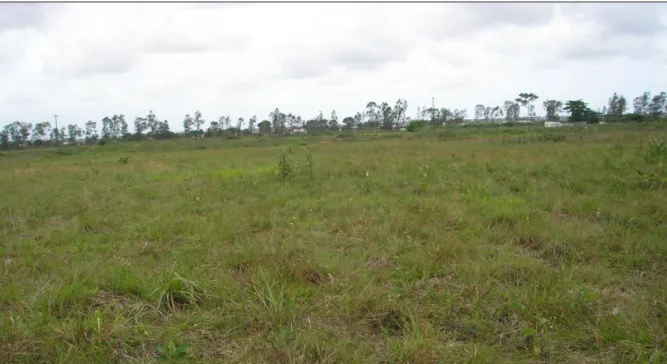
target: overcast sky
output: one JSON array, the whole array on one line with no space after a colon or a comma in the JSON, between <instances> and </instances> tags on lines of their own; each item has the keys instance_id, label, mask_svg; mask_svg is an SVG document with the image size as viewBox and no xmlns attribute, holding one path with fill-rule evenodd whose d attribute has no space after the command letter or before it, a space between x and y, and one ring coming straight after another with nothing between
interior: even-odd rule
<instances>
[{"instance_id":1,"label":"overcast sky","mask_svg":"<svg viewBox=\"0 0 667 364\"><path fill-rule=\"evenodd\" d=\"M125 113L128 122L152 109L160 119L168 119L173 130L182 130L183 115L200 110L207 121L224 116L265 119L275 107L309 118L335 109L341 119L363 109L368 101L395 103L399 97L408 100L408 116L414 117L418 105L430 105L432 95L438 107L466 108L471 118L475 104L498 105L524 91L540 95L538 115L545 114L540 102L547 98L563 100L583 98L595 108L603 106L614 91L622 92L630 101L644 91L658 92L667 89L667 4L284 4L0 4L0 126L16 120L29 122L52 121L57 113L62 124L101 120L106 115Z\"/></svg>"}]
</instances>

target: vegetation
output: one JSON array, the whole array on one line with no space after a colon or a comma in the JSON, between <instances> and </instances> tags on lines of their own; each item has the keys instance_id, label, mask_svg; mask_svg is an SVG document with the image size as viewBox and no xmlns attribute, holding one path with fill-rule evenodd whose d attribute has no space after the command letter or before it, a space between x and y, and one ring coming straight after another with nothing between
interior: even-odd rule
<instances>
[{"instance_id":1,"label":"vegetation","mask_svg":"<svg viewBox=\"0 0 667 364\"><path fill-rule=\"evenodd\" d=\"M658 363L667 361L667 244L667 143L665 122L641 122L545 129L540 124L478 123L402 131L370 130L322 135L121 141L89 146L11 150L0 153L0 239L0 363L154 362L227 363L310 363L317 362L452 363L591 362ZM123 131L122 116L106 122L109 136ZM192 130L201 130L195 113Z\"/></svg>"},{"instance_id":2,"label":"vegetation","mask_svg":"<svg viewBox=\"0 0 667 364\"><path fill-rule=\"evenodd\" d=\"M193 116L186 114L182 123L183 132L172 132L168 120L161 121L151 110L146 117L136 117L134 121L134 133L131 132L123 114L104 117L101 121L101 134L98 134L98 122L88 120L83 129L74 124L59 128L47 122L32 123L16 121L5 126L0 133L0 148L7 150L36 146L84 144L107 144L110 140L123 141L155 140L179 137L221 137L229 139L244 135L286 135L294 132L316 134L362 129L389 130L408 128L413 131L425 125L438 127L448 124L460 124L467 121L467 110L430 107L417 107L417 115L413 121L406 113L408 106L406 99L398 99L393 107L386 103L368 102L364 111L344 118L341 125L335 109L327 120L321 111L317 117L307 120L291 113L285 114L277 108L269 114L269 119L258 122L257 116L252 116L247 122L240 116L234 125L230 116L222 116L216 121L209 121L209 127L205 128L207 122L200 111L196 111ZM649 91L634 99L634 112L626 114L627 102L624 96L614 93L605 109L598 112L591 110L583 100L571 100L564 102L548 99L543 102L547 121L559 121L563 112L567 113L570 122L598 123L603 119L611 122L661 120L667 115L667 93L663 92L652 97ZM516 99L505 101L503 105L489 106L478 104L474 110L474 121L494 122L501 120L510 123L520 121L521 107L526 109L527 120L533 122L537 116L534 103L540 98L533 93L520 93Z\"/></svg>"}]
</instances>

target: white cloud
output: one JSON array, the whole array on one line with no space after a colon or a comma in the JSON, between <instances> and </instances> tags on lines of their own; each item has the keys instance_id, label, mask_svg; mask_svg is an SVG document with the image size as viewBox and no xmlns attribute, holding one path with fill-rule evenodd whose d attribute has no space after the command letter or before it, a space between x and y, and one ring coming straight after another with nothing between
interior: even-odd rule
<instances>
[{"instance_id":1,"label":"white cloud","mask_svg":"<svg viewBox=\"0 0 667 364\"><path fill-rule=\"evenodd\" d=\"M408 115L414 115L418 105L429 105L433 95L438 106L472 110L477 103L499 105L521 92L536 92L541 98L571 99L581 98L600 108L615 90L631 98L646 90L657 92L666 85L667 34L665 27L666 6L659 4L331 4L81 4L0 5L0 77L4 82L0 94L0 125L16 120L32 121L50 120L56 112L64 123L80 123L123 112L130 120L151 110L180 131L183 116L199 109L208 121L223 115L266 118L275 107L307 118L336 109L341 119L363 109L368 100L394 102L399 98L408 99Z\"/></svg>"}]
</instances>

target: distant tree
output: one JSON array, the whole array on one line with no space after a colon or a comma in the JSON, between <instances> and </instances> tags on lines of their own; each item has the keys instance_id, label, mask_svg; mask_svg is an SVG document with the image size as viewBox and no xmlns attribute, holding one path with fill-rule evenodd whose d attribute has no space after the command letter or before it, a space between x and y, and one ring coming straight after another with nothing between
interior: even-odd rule
<instances>
[{"instance_id":1,"label":"distant tree","mask_svg":"<svg viewBox=\"0 0 667 364\"><path fill-rule=\"evenodd\" d=\"M194 115L192 122L194 129L193 131L199 134L203 133L202 126L205 122L200 111L198 110L197 110Z\"/></svg>"},{"instance_id":2,"label":"distant tree","mask_svg":"<svg viewBox=\"0 0 667 364\"><path fill-rule=\"evenodd\" d=\"M33 130L32 135L33 143L38 145L43 143L48 137L51 127L50 122L41 122L35 124Z\"/></svg>"},{"instance_id":3,"label":"distant tree","mask_svg":"<svg viewBox=\"0 0 667 364\"><path fill-rule=\"evenodd\" d=\"M147 120L141 117L136 117L134 121L134 127L136 136L141 137L146 130L147 128Z\"/></svg>"},{"instance_id":4,"label":"distant tree","mask_svg":"<svg viewBox=\"0 0 667 364\"><path fill-rule=\"evenodd\" d=\"M50 139L56 142L57 143L61 140L65 133L64 134L64 130L59 130L65 128L60 128L53 127L51 130L51 132Z\"/></svg>"},{"instance_id":5,"label":"distant tree","mask_svg":"<svg viewBox=\"0 0 667 364\"><path fill-rule=\"evenodd\" d=\"M102 139L111 139L112 137L112 133L113 129L112 120L107 116L105 116L102 120Z\"/></svg>"},{"instance_id":6,"label":"distant tree","mask_svg":"<svg viewBox=\"0 0 667 364\"><path fill-rule=\"evenodd\" d=\"M0 148L4 150L8 150L10 146L10 140L9 135L5 127L0 133Z\"/></svg>"},{"instance_id":7,"label":"distant tree","mask_svg":"<svg viewBox=\"0 0 667 364\"><path fill-rule=\"evenodd\" d=\"M267 120L264 120L258 124L259 131L261 135L267 135L271 134L272 126L271 122Z\"/></svg>"},{"instance_id":8,"label":"distant tree","mask_svg":"<svg viewBox=\"0 0 667 364\"><path fill-rule=\"evenodd\" d=\"M645 92L644 94L635 98L633 102L634 114L640 115L644 115L648 114L649 110L649 108L648 107L651 99L650 92Z\"/></svg>"},{"instance_id":9,"label":"distant tree","mask_svg":"<svg viewBox=\"0 0 667 364\"><path fill-rule=\"evenodd\" d=\"M72 143L75 143L83 134L82 130L80 129L78 125L72 124L71 124L67 126L68 136L68 141Z\"/></svg>"},{"instance_id":10,"label":"distant tree","mask_svg":"<svg viewBox=\"0 0 667 364\"><path fill-rule=\"evenodd\" d=\"M94 143L98 138L96 127L97 125L95 121L89 120L85 125L85 138L87 143Z\"/></svg>"},{"instance_id":11,"label":"distant tree","mask_svg":"<svg viewBox=\"0 0 667 364\"><path fill-rule=\"evenodd\" d=\"M190 114L186 114L184 120L183 119L183 124L184 132L186 135L191 133L193 130L194 125L194 121Z\"/></svg>"},{"instance_id":12,"label":"distant tree","mask_svg":"<svg viewBox=\"0 0 667 364\"><path fill-rule=\"evenodd\" d=\"M488 120L490 117L490 113L491 107L485 107L485 106L481 104L477 104L475 107L474 112L474 119L477 121L484 119Z\"/></svg>"},{"instance_id":13,"label":"distant tree","mask_svg":"<svg viewBox=\"0 0 667 364\"><path fill-rule=\"evenodd\" d=\"M536 95L532 93L520 93L518 98L515 101L519 104L527 109L527 116L528 116L530 120L532 120L534 112L534 108L531 108L532 105L534 101L536 101L539 97Z\"/></svg>"},{"instance_id":14,"label":"distant tree","mask_svg":"<svg viewBox=\"0 0 667 364\"><path fill-rule=\"evenodd\" d=\"M396 103L394 107L394 127L398 128L406 124L406 114L408 105L406 100L399 98Z\"/></svg>"},{"instance_id":15,"label":"distant tree","mask_svg":"<svg viewBox=\"0 0 667 364\"><path fill-rule=\"evenodd\" d=\"M355 121L353 126L360 127L363 123L363 115L359 112L357 112L354 117L354 121Z\"/></svg>"},{"instance_id":16,"label":"distant tree","mask_svg":"<svg viewBox=\"0 0 667 364\"><path fill-rule=\"evenodd\" d=\"M217 121L212 121L209 125L209 127L206 132L206 135L210 137L218 136L221 130L220 127L220 123Z\"/></svg>"},{"instance_id":17,"label":"distant tree","mask_svg":"<svg viewBox=\"0 0 667 364\"><path fill-rule=\"evenodd\" d=\"M546 112L546 117L548 121L556 121L559 119L559 115L563 109L563 103L560 101L548 99L543 101L543 106Z\"/></svg>"},{"instance_id":18,"label":"distant tree","mask_svg":"<svg viewBox=\"0 0 667 364\"><path fill-rule=\"evenodd\" d=\"M332 110L330 120L329 118L328 127L331 130L338 130L339 127L338 122L338 117L335 110Z\"/></svg>"},{"instance_id":19,"label":"distant tree","mask_svg":"<svg viewBox=\"0 0 667 364\"><path fill-rule=\"evenodd\" d=\"M508 122L516 121L519 119L520 111L520 104L517 102L508 100L504 102L503 108L505 116L505 120Z\"/></svg>"},{"instance_id":20,"label":"distant tree","mask_svg":"<svg viewBox=\"0 0 667 364\"><path fill-rule=\"evenodd\" d=\"M253 115L249 120L249 124L248 129L251 134L254 130L255 126L257 122L257 118L256 115Z\"/></svg>"},{"instance_id":21,"label":"distant tree","mask_svg":"<svg viewBox=\"0 0 667 364\"><path fill-rule=\"evenodd\" d=\"M485 107L483 114L484 119L487 121L495 122L496 117L498 117L503 115L503 111L501 107L499 106L493 106L495 107L487 106L489 107Z\"/></svg>"},{"instance_id":22,"label":"distant tree","mask_svg":"<svg viewBox=\"0 0 667 364\"><path fill-rule=\"evenodd\" d=\"M352 117L345 117L342 122L345 130L352 130L355 124L355 119Z\"/></svg>"},{"instance_id":23,"label":"distant tree","mask_svg":"<svg viewBox=\"0 0 667 364\"><path fill-rule=\"evenodd\" d=\"M160 139L164 139L169 138L173 136L173 134L170 130L170 126L168 121L164 119L164 121L159 122L159 124L157 132L155 136L155 138Z\"/></svg>"},{"instance_id":24,"label":"distant tree","mask_svg":"<svg viewBox=\"0 0 667 364\"><path fill-rule=\"evenodd\" d=\"M379 107L381 120L381 128L384 129L391 130L393 127L393 111L391 107L386 102L382 102Z\"/></svg>"},{"instance_id":25,"label":"distant tree","mask_svg":"<svg viewBox=\"0 0 667 364\"><path fill-rule=\"evenodd\" d=\"M621 116L625 113L627 106L627 101L623 95L619 95L615 92L611 98L609 98L608 102L607 115L614 116Z\"/></svg>"},{"instance_id":26,"label":"distant tree","mask_svg":"<svg viewBox=\"0 0 667 364\"><path fill-rule=\"evenodd\" d=\"M599 122L599 114L589 108L587 104L582 100L570 100L565 103L564 111L570 113L569 122L580 122L595 123Z\"/></svg>"},{"instance_id":27,"label":"distant tree","mask_svg":"<svg viewBox=\"0 0 667 364\"><path fill-rule=\"evenodd\" d=\"M244 122L244 118L243 117L239 117L237 120L237 127L236 125L237 133L241 134L239 133L241 133L242 126Z\"/></svg>"},{"instance_id":28,"label":"distant tree","mask_svg":"<svg viewBox=\"0 0 667 364\"><path fill-rule=\"evenodd\" d=\"M281 135L280 134L285 134L286 115L279 110L279 108L277 108L268 115L271 121L273 129L273 133Z\"/></svg>"},{"instance_id":29,"label":"distant tree","mask_svg":"<svg viewBox=\"0 0 667 364\"><path fill-rule=\"evenodd\" d=\"M367 118L367 122L368 126L372 127L376 127L379 126L380 113L378 109L378 105L373 101L367 102L365 114Z\"/></svg>"},{"instance_id":30,"label":"distant tree","mask_svg":"<svg viewBox=\"0 0 667 364\"><path fill-rule=\"evenodd\" d=\"M667 107L667 93L661 92L660 94L654 95L648 107L648 111L650 115L656 118L660 117L664 114Z\"/></svg>"},{"instance_id":31,"label":"distant tree","mask_svg":"<svg viewBox=\"0 0 667 364\"><path fill-rule=\"evenodd\" d=\"M148 130L151 137L155 137L159 132L160 127L161 123L151 109L148 114L144 120L145 120L145 124Z\"/></svg>"},{"instance_id":32,"label":"distant tree","mask_svg":"<svg viewBox=\"0 0 667 364\"><path fill-rule=\"evenodd\" d=\"M456 123L460 123L464 122L467 117L467 110L465 109L455 109L453 115L455 124Z\"/></svg>"},{"instance_id":33,"label":"distant tree","mask_svg":"<svg viewBox=\"0 0 667 364\"><path fill-rule=\"evenodd\" d=\"M128 125L123 114L117 115L114 114L112 118L111 117L113 128L112 126L113 134L113 138L120 139L128 135Z\"/></svg>"}]
</instances>

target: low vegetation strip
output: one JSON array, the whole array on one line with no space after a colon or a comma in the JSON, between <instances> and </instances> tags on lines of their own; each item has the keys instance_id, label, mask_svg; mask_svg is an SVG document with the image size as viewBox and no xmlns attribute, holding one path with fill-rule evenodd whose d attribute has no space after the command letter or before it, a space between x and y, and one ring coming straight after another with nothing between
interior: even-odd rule
<instances>
[{"instance_id":1,"label":"low vegetation strip","mask_svg":"<svg viewBox=\"0 0 667 364\"><path fill-rule=\"evenodd\" d=\"M632 124L546 129L531 126L454 126L367 135L363 132L315 136L256 137L128 142L48 149L10 150L0 156L0 363L100 362L139 363L162 361L197 363L434 363L585 363L661 363L667 361L667 243L667 125L658 123Z\"/></svg>"}]
</instances>

